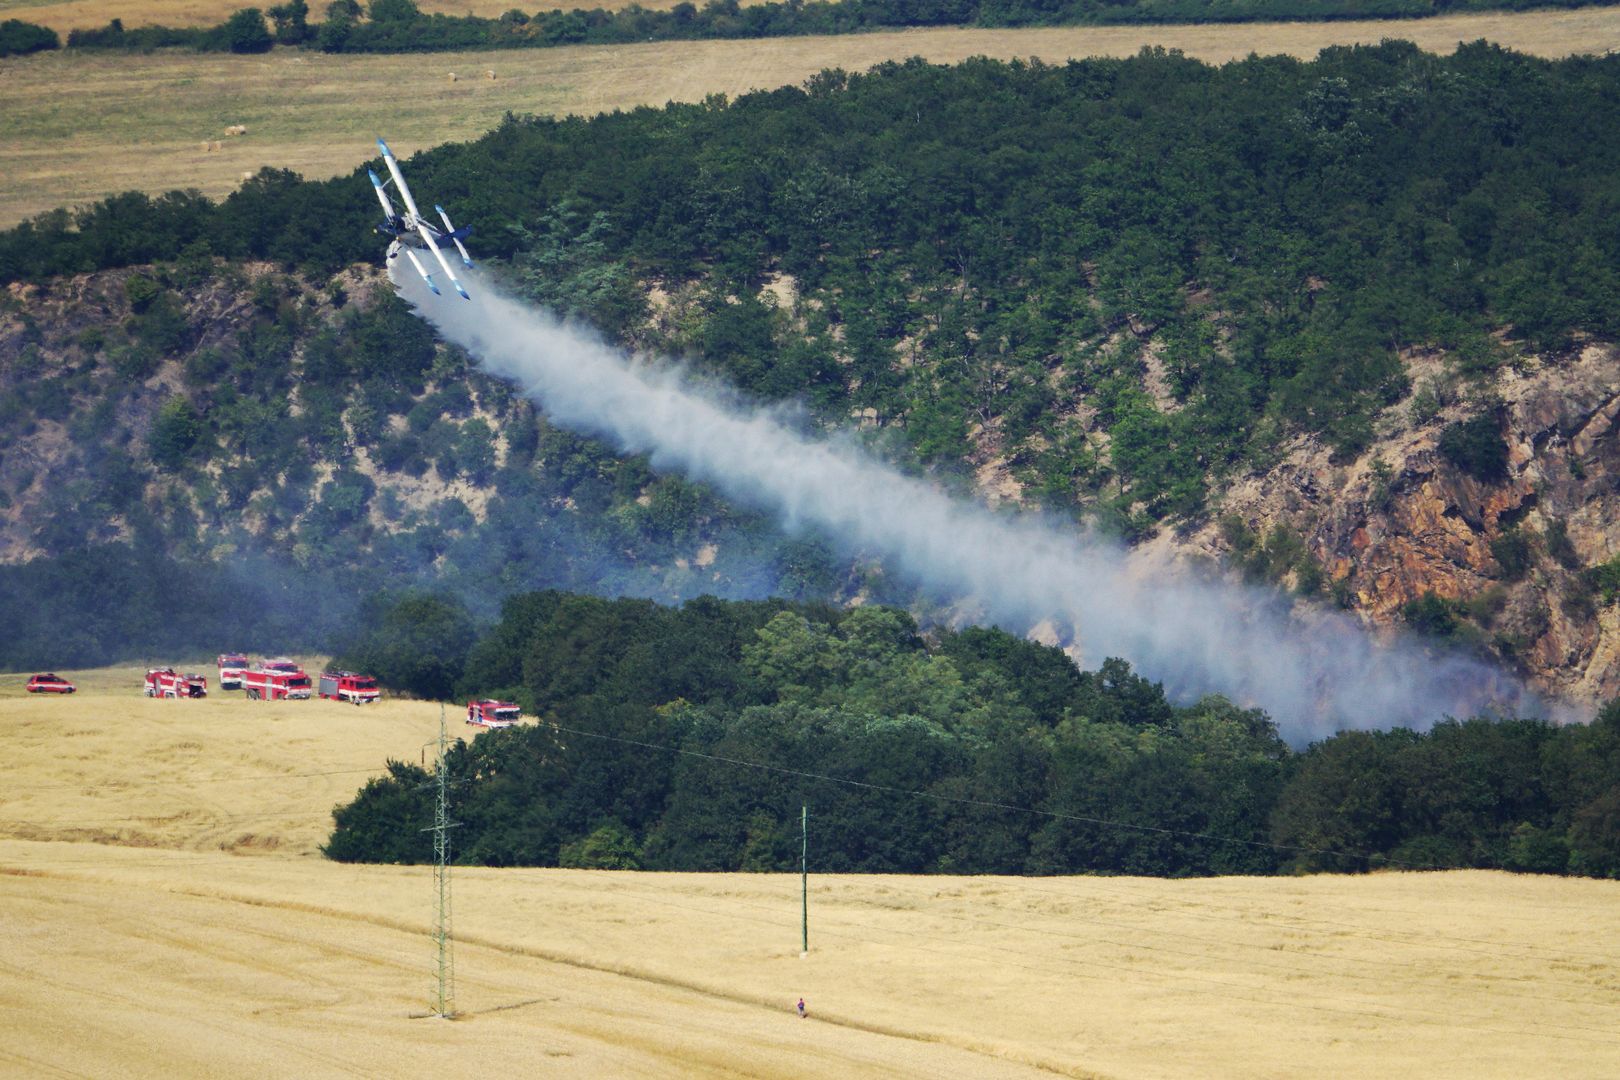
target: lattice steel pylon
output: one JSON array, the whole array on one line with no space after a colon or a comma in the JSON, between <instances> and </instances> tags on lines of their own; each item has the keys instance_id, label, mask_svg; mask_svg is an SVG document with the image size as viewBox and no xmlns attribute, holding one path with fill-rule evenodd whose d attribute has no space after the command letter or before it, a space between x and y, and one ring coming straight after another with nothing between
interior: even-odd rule
<instances>
[{"instance_id":1,"label":"lattice steel pylon","mask_svg":"<svg viewBox=\"0 0 1620 1080\"><path fill-rule=\"evenodd\" d=\"M436 971L435 1014L444 1019L454 1018L454 970L451 913L451 895L449 830L457 825L448 820L447 743L445 712L441 704L441 718L438 744L435 823L431 830L434 835L436 910L434 937L436 949Z\"/></svg>"}]
</instances>

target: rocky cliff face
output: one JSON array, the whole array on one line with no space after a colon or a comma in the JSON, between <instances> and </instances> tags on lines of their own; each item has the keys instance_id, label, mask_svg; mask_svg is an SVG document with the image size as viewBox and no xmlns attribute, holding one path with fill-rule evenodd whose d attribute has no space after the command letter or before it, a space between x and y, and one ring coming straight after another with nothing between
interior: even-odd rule
<instances>
[{"instance_id":1,"label":"rocky cliff face","mask_svg":"<svg viewBox=\"0 0 1620 1080\"><path fill-rule=\"evenodd\" d=\"M1327 449L1308 438L1294 440L1275 469L1235 480L1221 495L1221 509L1258 534L1283 523L1301 534L1336 596L1373 626L1391 627L1409 605L1429 594L1452 603L1461 626L1542 688L1587 704L1620 695L1620 614L1595 598L1590 569L1620 555L1620 354L1613 346L1589 344L1560 356L1527 358L1487 382L1462 389L1450 385L1438 357L1408 357L1415 394L1386 413L1375 447L1351 465L1334 464ZM1483 411L1493 418L1507 447L1507 476L1491 483L1467 475L1440 452L1439 441L1447 426ZM1183 550L1230 555L1231 543L1213 522L1177 543Z\"/></svg>"}]
</instances>

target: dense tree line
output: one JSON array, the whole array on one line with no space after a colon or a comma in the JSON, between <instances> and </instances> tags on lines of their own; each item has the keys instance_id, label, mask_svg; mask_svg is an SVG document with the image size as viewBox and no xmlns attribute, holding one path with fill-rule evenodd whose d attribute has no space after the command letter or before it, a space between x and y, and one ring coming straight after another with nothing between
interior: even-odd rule
<instances>
[{"instance_id":1,"label":"dense tree line","mask_svg":"<svg viewBox=\"0 0 1620 1080\"><path fill-rule=\"evenodd\" d=\"M1471 866L1620 877L1620 703L1610 705L1592 725L1561 728L1536 720L1449 720L1429 732L1350 732L1292 753L1266 715L1214 696L1181 708L1118 659L1084 673L1059 650L986 629L920 631L908 614L883 607L836 609L777 601L739 604L701 598L679 608L547 592L512 597L493 629L469 644L451 601L418 595L399 602L415 621L442 627L434 655L460 657L459 692L513 696L541 722L456 743L447 760L461 863L698 870L786 870L797 866L800 806L809 805L815 868L830 872L1214 874ZM328 856L345 861L428 862L429 774L397 762L337 811ZM382 619L353 644L355 655L382 660L435 644L418 639L402 649L403 621Z\"/></svg>"},{"instance_id":2,"label":"dense tree line","mask_svg":"<svg viewBox=\"0 0 1620 1080\"><path fill-rule=\"evenodd\" d=\"M841 34L883 29L945 25L1003 27L1419 18L1442 13L1583 7L1603 0L1323 0L891 0L771 0L743 5L736 0L679 3L667 11L639 7L540 10L531 14L515 8L495 18L422 13L412 0L334 0L325 7L325 20L311 25L306 0L291 0L266 12L256 8L240 9L219 26L198 28L144 27L126 30L117 18L104 27L71 31L68 46L91 49L148 49L176 45L211 51L260 52L276 43L350 53L391 53L541 47L577 44L616 44L664 40L728 39Z\"/></svg>"}]
</instances>

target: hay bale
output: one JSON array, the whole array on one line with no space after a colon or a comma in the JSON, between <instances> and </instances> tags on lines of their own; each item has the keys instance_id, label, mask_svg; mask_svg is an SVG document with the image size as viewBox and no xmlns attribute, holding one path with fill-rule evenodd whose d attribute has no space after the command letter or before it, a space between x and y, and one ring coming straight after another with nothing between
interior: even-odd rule
<instances>
[{"instance_id":1,"label":"hay bale","mask_svg":"<svg viewBox=\"0 0 1620 1080\"><path fill-rule=\"evenodd\" d=\"M452 83L456 82L458 77L453 71L448 74L448 81Z\"/></svg>"},{"instance_id":2,"label":"hay bale","mask_svg":"<svg viewBox=\"0 0 1620 1080\"><path fill-rule=\"evenodd\" d=\"M247 181L253 178L254 174L251 170L241 172L241 181Z\"/></svg>"},{"instance_id":3,"label":"hay bale","mask_svg":"<svg viewBox=\"0 0 1620 1080\"><path fill-rule=\"evenodd\" d=\"M208 141L204 141L201 145L201 150L206 153L212 149L211 145Z\"/></svg>"},{"instance_id":4,"label":"hay bale","mask_svg":"<svg viewBox=\"0 0 1620 1080\"><path fill-rule=\"evenodd\" d=\"M496 80L496 74L493 69L487 69L484 74L487 80Z\"/></svg>"}]
</instances>

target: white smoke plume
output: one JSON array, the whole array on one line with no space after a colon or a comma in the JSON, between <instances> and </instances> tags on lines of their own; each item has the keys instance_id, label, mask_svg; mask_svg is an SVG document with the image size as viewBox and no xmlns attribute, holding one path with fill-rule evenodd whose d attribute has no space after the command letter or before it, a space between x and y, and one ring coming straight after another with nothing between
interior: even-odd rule
<instances>
[{"instance_id":1,"label":"white smoke plume","mask_svg":"<svg viewBox=\"0 0 1620 1080\"><path fill-rule=\"evenodd\" d=\"M999 625L1021 633L1046 620L1069 632L1088 666L1119 655L1181 700L1211 692L1266 709L1296 746L1344 728L1426 727L1447 715L1466 716L1487 707L1526 708L1534 703L1518 681L1477 660L1432 652L1412 642L1379 645L1352 618L1329 610L1298 617L1270 593L1136 566L1119 546L1028 516L1009 516L958 500L870 458L851 442L810 437L795 431L778 410L725 401L701 388L675 365L638 363L593 335L505 296L482 275L468 283L473 300L433 296L409 268L393 277L400 294L448 340L465 347L487 371L513 381L558 424L603 438L625 452L648 454L654 467L707 483L734 500L776 513L789 530L810 525Z\"/></svg>"}]
</instances>

